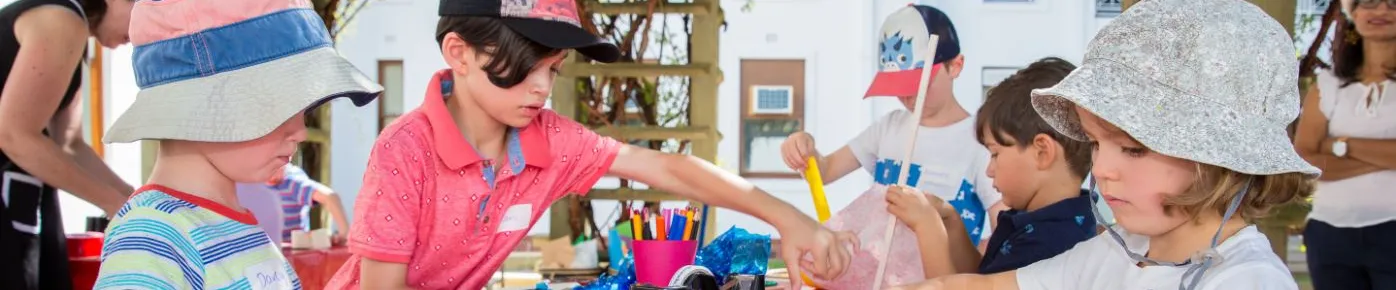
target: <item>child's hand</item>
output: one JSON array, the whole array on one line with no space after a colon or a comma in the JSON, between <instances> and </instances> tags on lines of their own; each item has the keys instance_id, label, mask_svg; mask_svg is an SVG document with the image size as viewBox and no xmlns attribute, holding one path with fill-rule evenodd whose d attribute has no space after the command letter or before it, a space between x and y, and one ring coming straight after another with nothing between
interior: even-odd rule
<instances>
[{"instance_id":1,"label":"child's hand","mask_svg":"<svg viewBox=\"0 0 1396 290\"><path fill-rule=\"evenodd\" d=\"M806 166L807 157L812 156L819 157L815 150L813 137L809 134L805 132L795 132L788 136L781 146L781 153L786 164L792 169L798 171L804 170Z\"/></svg>"},{"instance_id":2,"label":"child's hand","mask_svg":"<svg viewBox=\"0 0 1396 290\"><path fill-rule=\"evenodd\" d=\"M952 218L955 213L952 206L935 195L928 194L916 189L900 185L894 185L887 188L886 199L888 206L888 211L914 230L919 230L923 227L930 226L943 226L943 220Z\"/></svg>"}]
</instances>

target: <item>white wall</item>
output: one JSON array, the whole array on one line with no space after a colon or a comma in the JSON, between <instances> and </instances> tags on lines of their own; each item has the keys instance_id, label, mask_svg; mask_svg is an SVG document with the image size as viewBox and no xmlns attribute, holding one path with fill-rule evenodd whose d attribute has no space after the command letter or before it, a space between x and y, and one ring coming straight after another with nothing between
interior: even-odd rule
<instances>
[{"instance_id":1,"label":"white wall","mask_svg":"<svg viewBox=\"0 0 1396 290\"><path fill-rule=\"evenodd\" d=\"M789 1L757 1L747 13L739 9L746 0L728 0L721 2L727 11L728 30L722 34L719 55L725 81L719 86L719 129L726 135L719 145L718 158L726 169L737 173L739 165L740 133L741 59L803 59L805 63L805 130L815 136L818 150L833 153L870 123L872 117L870 103L863 100L862 96L874 70L875 54L871 29L873 16L872 6L860 1L824 0ZM798 179L751 179L753 183L801 209L811 217L815 212L807 183ZM871 184L871 176L860 171L826 187L827 197L832 209L842 208ZM772 227L750 216L722 209L717 220L721 229L736 225L758 232L775 233Z\"/></svg>"},{"instance_id":2,"label":"white wall","mask_svg":"<svg viewBox=\"0 0 1396 290\"><path fill-rule=\"evenodd\" d=\"M409 109L420 105L430 76L437 70L446 67L434 40L434 35L437 18L437 1L412 0L385 0L374 2L358 15L355 23L341 35L336 48L370 78L377 79L377 64L379 60L402 60L404 72L404 92L403 107ZM343 196L348 214L352 215L353 208L352 203L357 195L370 151L378 132L378 102L362 107L355 107L349 100L332 101L330 132L332 139L330 146L331 166L329 185Z\"/></svg>"}]
</instances>

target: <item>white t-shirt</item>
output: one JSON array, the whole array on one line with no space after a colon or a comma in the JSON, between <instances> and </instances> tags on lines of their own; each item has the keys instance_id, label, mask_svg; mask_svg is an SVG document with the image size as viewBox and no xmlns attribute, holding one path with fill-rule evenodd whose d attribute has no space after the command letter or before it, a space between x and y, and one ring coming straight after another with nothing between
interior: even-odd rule
<instances>
[{"instance_id":1,"label":"white t-shirt","mask_svg":"<svg viewBox=\"0 0 1396 290\"><path fill-rule=\"evenodd\" d=\"M938 196L949 202L959 210L973 241L979 241L989 235L986 209L999 202L1002 196L994 187L986 172L989 159L989 151L975 140L974 118L970 117L953 124L940 128L919 127L908 185ZM897 110L884 116L847 144L862 167L874 176L874 181L880 184L897 184L901 159L905 158L907 139L905 129L908 122L919 122L919 118L914 118L913 113L905 110Z\"/></svg>"},{"instance_id":2,"label":"white t-shirt","mask_svg":"<svg viewBox=\"0 0 1396 290\"><path fill-rule=\"evenodd\" d=\"M1043 260L1018 270L1016 276L1020 290L1103 290L1130 289L1173 290L1178 289L1187 267L1156 266L1136 267L1137 262L1130 258L1112 237L1107 233L1078 244L1070 250L1053 258ZM1196 290L1240 290L1249 289L1284 290L1299 289L1288 268L1272 251L1268 239L1253 226L1248 226L1220 244L1216 250L1223 256L1220 264L1213 265L1205 273ZM1148 252L1148 237L1126 233L1117 227L1129 247L1134 252L1142 255Z\"/></svg>"},{"instance_id":3,"label":"white t-shirt","mask_svg":"<svg viewBox=\"0 0 1396 290\"><path fill-rule=\"evenodd\" d=\"M1321 70L1315 75L1320 94L1319 107L1324 116L1329 120L1328 127L1329 137L1346 136L1351 138L1396 139L1396 98L1396 83L1388 80L1378 84L1355 83L1340 88L1342 82L1328 70ZM1370 226L1396 220L1396 198L1392 198L1390 188L1396 188L1396 170L1383 170L1341 180L1319 181L1313 202L1313 208L1309 217L1335 226L1353 228ZM1319 152L1324 155L1332 152Z\"/></svg>"}]
</instances>

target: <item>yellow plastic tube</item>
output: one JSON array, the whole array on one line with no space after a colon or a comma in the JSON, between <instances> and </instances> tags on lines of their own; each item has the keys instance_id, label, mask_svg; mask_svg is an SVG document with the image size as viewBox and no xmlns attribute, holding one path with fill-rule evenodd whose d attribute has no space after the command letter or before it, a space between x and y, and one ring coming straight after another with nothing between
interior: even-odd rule
<instances>
[{"instance_id":1,"label":"yellow plastic tube","mask_svg":"<svg viewBox=\"0 0 1396 290\"><path fill-rule=\"evenodd\" d=\"M824 190L824 183L815 157L812 156L807 158L807 165L804 171L804 176L810 188L818 219L820 223L826 222L830 217L830 212ZM817 288L819 287L807 276L802 273L801 277L806 285ZM787 263L787 267L798 267L798 263Z\"/></svg>"}]
</instances>

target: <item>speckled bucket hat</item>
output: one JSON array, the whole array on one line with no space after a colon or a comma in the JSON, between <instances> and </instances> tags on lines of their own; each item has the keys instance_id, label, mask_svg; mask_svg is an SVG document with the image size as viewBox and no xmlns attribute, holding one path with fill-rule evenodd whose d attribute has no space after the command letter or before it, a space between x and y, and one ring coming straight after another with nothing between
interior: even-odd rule
<instances>
[{"instance_id":1,"label":"speckled bucket hat","mask_svg":"<svg viewBox=\"0 0 1396 290\"><path fill-rule=\"evenodd\" d=\"M1072 106L1077 106L1118 127L1152 150L1170 156L1218 166L1255 176L1295 172L1316 176L1321 171L1298 156L1288 136L1287 127L1299 115L1298 64L1292 40L1280 24L1257 7L1242 0L1148 0L1133 6L1102 30L1090 43L1081 66L1054 87L1032 91L1032 105L1052 127L1071 138L1086 139Z\"/></svg>"}]
</instances>

